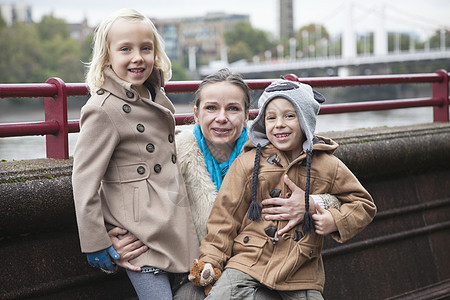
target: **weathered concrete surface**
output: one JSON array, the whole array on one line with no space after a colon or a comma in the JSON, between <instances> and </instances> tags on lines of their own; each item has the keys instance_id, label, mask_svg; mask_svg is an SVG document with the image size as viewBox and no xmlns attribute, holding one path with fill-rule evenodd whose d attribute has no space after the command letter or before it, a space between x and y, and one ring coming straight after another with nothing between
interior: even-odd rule
<instances>
[{"instance_id":1,"label":"weathered concrete surface","mask_svg":"<svg viewBox=\"0 0 450 300\"><path fill-rule=\"evenodd\" d=\"M320 133L335 140L341 145L336 153L356 175L373 196L378 208L378 213L374 221L359 235L341 246L327 237L323 254L326 273L325 299L450 299L450 216L450 123L437 123L414 126ZM71 177L72 160L45 159L14 162L0 162L0 299L40 298L45 299L126 299L135 297L134 291L124 273L108 276L88 266L84 255L80 253L72 198Z\"/></svg>"},{"instance_id":2,"label":"weathered concrete surface","mask_svg":"<svg viewBox=\"0 0 450 300\"><path fill-rule=\"evenodd\" d=\"M370 131L359 130L325 134L341 144L337 154L357 176L372 195L377 205L378 213L373 222L359 235L345 244L340 245L330 239L326 240L323 256L326 272L325 299L433 299L450 299L450 123L404 127L371 129Z\"/></svg>"}]
</instances>

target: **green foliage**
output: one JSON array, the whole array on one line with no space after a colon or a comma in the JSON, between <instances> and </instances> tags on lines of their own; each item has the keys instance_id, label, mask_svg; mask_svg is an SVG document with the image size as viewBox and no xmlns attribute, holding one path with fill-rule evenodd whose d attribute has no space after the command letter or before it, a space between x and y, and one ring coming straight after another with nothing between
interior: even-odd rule
<instances>
[{"instance_id":1,"label":"green foliage","mask_svg":"<svg viewBox=\"0 0 450 300\"><path fill-rule=\"evenodd\" d=\"M403 33L398 33L392 34L394 33L389 33L388 36L388 51L392 52L397 50L400 51L407 51L410 47L410 39L411 39L410 35ZM417 50L418 46L415 42L414 42L416 46L415 47Z\"/></svg>"},{"instance_id":2,"label":"green foliage","mask_svg":"<svg viewBox=\"0 0 450 300\"><path fill-rule=\"evenodd\" d=\"M63 19L56 18L50 15L47 15L42 18L40 22L35 25L38 31L39 35L42 40L49 40L59 36L64 39L69 39L70 35L68 26L65 20Z\"/></svg>"},{"instance_id":3,"label":"green foliage","mask_svg":"<svg viewBox=\"0 0 450 300\"><path fill-rule=\"evenodd\" d=\"M430 38L430 48L432 48L437 49L441 47L441 33L440 31L436 31L434 35ZM450 48L450 31L446 30L444 34L445 43L445 47L448 48Z\"/></svg>"},{"instance_id":4,"label":"green foliage","mask_svg":"<svg viewBox=\"0 0 450 300\"><path fill-rule=\"evenodd\" d=\"M1 9L0 7L0 30L4 28L6 28L6 26L7 26L5 21L2 16Z\"/></svg>"},{"instance_id":5,"label":"green foliage","mask_svg":"<svg viewBox=\"0 0 450 300\"><path fill-rule=\"evenodd\" d=\"M326 41L330 42L330 37L328 32L325 27L319 24L311 23L307 25L302 27L298 31L295 36L298 42L297 47L301 53L302 57L312 57L316 56L316 53L323 53L324 42ZM338 45L334 46L338 48Z\"/></svg>"},{"instance_id":6,"label":"green foliage","mask_svg":"<svg viewBox=\"0 0 450 300\"><path fill-rule=\"evenodd\" d=\"M42 18L40 22L33 24L16 23L12 26L8 28L0 16L0 47L1 51L0 62L0 83L21 83L44 82L51 77L58 77L69 83L72 82L84 82L84 78L86 70L86 64L90 62L92 53L92 48L93 34L89 35L83 42L79 42L70 37L69 28L65 20L48 15ZM173 62L173 75L172 80L190 80L189 75L180 63Z\"/></svg>"},{"instance_id":7,"label":"green foliage","mask_svg":"<svg viewBox=\"0 0 450 300\"><path fill-rule=\"evenodd\" d=\"M31 24L15 23L10 27L0 29L0 49L2 49L2 54L0 57L0 69L5 71L0 72L0 82L5 83L19 83L44 82L51 77L60 77L66 82L80 82L84 81L84 67L80 57L86 57L86 50L82 50L82 45L77 42L70 37L68 26L64 20L55 18L52 16L44 16L39 23Z\"/></svg>"},{"instance_id":8,"label":"green foliage","mask_svg":"<svg viewBox=\"0 0 450 300\"><path fill-rule=\"evenodd\" d=\"M185 81L192 80L185 68L183 66L181 62L176 61L172 61L172 76L171 81Z\"/></svg>"},{"instance_id":9,"label":"green foliage","mask_svg":"<svg viewBox=\"0 0 450 300\"><path fill-rule=\"evenodd\" d=\"M94 36L93 33L89 35L88 35L82 43L81 48L80 58L83 63L87 63L90 61L91 61L93 41Z\"/></svg>"},{"instance_id":10,"label":"green foliage","mask_svg":"<svg viewBox=\"0 0 450 300\"><path fill-rule=\"evenodd\" d=\"M253 53L248 44L242 41L238 41L238 42L234 44L229 46L229 51L228 58L230 62L234 62L239 60L242 59L248 59L252 57Z\"/></svg>"},{"instance_id":11,"label":"green foliage","mask_svg":"<svg viewBox=\"0 0 450 300\"><path fill-rule=\"evenodd\" d=\"M374 34L372 33L370 33L367 35L359 38L357 42L357 53L360 54L370 54L374 52L373 45L374 47Z\"/></svg>"},{"instance_id":12,"label":"green foliage","mask_svg":"<svg viewBox=\"0 0 450 300\"><path fill-rule=\"evenodd\" d=\"M225 33L225 41L229 48L228 58L230 62L236 61L242 59L249 59L253 56L259 54L264 53L264 51L273 47L275 47L273 43L269 41L269 35L265 31L253 28L250 23L244 22L240 22L235 25L233 29Z\"/></svg>"},{"instance_id":13,"label":"green foliage","mask_svg":"<svg viewBox=\"0 0 450 300\"><path fill-rule=\"evenodd\" d=\"M2 54L0 57L0 68L3 72L0 72L0 82L4 83L23 82L40 82L44 81L40 77L41 65L44 55L44 51L41 44L35 27L19 23L15 23L11 27L2 29L0 32L0 47Z\"/></svg>"}]
</instances>

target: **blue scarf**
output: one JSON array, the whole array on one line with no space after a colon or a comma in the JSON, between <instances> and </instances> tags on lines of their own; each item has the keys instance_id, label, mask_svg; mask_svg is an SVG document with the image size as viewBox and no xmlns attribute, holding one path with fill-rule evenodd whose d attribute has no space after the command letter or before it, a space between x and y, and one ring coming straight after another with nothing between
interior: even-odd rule
<instances>
[{"instance_id":1,"label":"blue scarf","mask_svg":"<svg viewBox=\"0 0 450 300\"><path fill-rule=\"evenodd\" d=\"M244 128L240 136L236 142L235 146L228 160L220 163L214 158L208 148L204 137L199 126L195 124L194 128L193 133L196 138L201 151L204 157L205 162L209 173L212 179L216 186L217 191L219 190L223 179L234 160L240 154L242 149L248 138L247 127Z\"/></svg>"}]
</instances>

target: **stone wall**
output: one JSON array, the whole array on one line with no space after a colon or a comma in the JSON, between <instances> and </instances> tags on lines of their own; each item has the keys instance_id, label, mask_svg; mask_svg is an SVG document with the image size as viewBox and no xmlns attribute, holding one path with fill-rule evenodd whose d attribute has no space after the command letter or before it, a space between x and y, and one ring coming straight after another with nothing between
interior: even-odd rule
<instances>
[{"instance_id":1,"label":"stone wall","mask_svg":"<svg viewBox=\"0 0 450 300\"><path fill-rule=\"evenodd\" d=\"M329 132L320 134L334 139L341 145L336 154L355 174L372 195L379 211L373 222L358 236L344 244L339 244L326 237L323 254L326 273L325 299L450 299L450 197L450 123L434 123L407 127L381 128L340 132ZM79 247L72 196L71 177L72 160L43 159L0 163L0 299L30 298L53 299L128 299L136 296L124 272L109 276L89 266Z\"/></svg>"}]
</instances>

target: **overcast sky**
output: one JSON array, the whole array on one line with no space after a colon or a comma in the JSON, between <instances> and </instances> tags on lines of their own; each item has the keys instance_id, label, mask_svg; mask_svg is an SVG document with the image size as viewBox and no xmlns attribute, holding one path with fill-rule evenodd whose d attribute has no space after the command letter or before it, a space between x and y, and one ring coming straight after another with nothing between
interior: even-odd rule
<instances>
[{"instance_id":1,"label":"overcast sky","mask_svg":"<svg viewBox=\"0 0 450 300\"><path fill-rule=\"evenodd\" d=\"M40 21L42 15L52 13L56 17L64 18L70 23L79 23L86 16L90 25L94 26L112 12L123 7L131 7L152 18L161 18L201 16L209 12L221 12L243 14L248 14L253 27L268 31L277 36L279 31L278 0L227 0L223 1L209 0L137 0L133 1L115 0L102 1L82 0L64 0L60 1L48 0L21 0L32 7L34 21ZM353 22L358 32L373 31L378 21L377 16L381 6L384 2L386 19L385 26L387 30L413 31L422 36L431 35L435 28L444 26L450 31L450 0L397 0L393 1L381 0L294 0L294 21L296 30L305 25L312 23L323 24L331 34L342 31L348 15L345 8L348 3L353 3ZM20 0L0 0L0 4L11 4Z\"/></svg>"}]
</instances>

